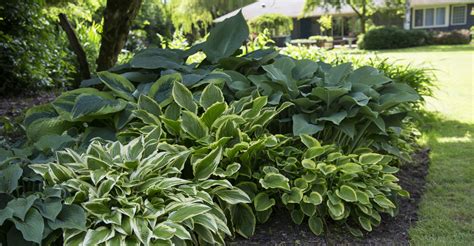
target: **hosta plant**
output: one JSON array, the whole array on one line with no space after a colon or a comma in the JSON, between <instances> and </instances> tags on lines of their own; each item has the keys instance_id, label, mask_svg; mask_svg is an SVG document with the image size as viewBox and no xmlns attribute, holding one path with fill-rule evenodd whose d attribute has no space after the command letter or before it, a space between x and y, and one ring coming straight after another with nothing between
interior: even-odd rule
<instances>
[{"instance_id":1,"label":"hosta plant","mask_svg":"<svg viewBox=\"0 0 474 246\"><path fill-rule=\"evenodd\" d=\"M231 235L225 215L219 205L232 207L237 204L250 202L249 197L241 190L232 186L227 180L196 179L192 180L180 178L181 172L192 151L182 146L159 143L160 128L156 128L148 134L135 139L124 145L117 142L102 143L94 141L83 155L71 150L57 152L57 161L47 164L32 165L33 170L42 175L47 185L68 193L69 197L65 200L66 204L81 205L87 212L87 230L69 229L64 231L64 241L66 245L94 245L104 243L108 245L154 245L158 244L169 245L173 244L184 245L193 242L197 244L223 244L225 235ZM197 161L204 163L216 153L212 153Z\"/></svg>"}]
</instances>

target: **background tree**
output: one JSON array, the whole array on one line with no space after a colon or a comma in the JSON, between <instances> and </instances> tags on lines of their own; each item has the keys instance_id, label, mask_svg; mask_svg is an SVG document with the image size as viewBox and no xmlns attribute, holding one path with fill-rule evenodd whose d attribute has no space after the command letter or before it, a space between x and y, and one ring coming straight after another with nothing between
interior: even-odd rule
<instances>
[{"instance_id":1,"label":"background tree","mask_svg":"<svg viewBox=\"0 0 474 246\"><path fill-rule=\"evenodd\" d=\"M97 60L97 70L100 71L107 70L116 64L119 55L127 40L131 25L139 10L143 0L108 0L104 12L104 22L99 56Z\"/></svg>"},{"instance_id":2,"label":"background tree","mask_svg":"<svg viewBox=\"0 0 474 246\"><path fill-rule=\"evenodd\" d=\"M405 0L384 1L384 3L380 3L379 1L371 0L305 0L304 13L310 12L315 8L319 6L334 6L337 8L339 8L345 4L349 5L357 15L359 19L361 28L361 33L366 33L366 25L367 21L370 17L376 11L381 8L399 8L405 4Z\"/></svg>"}]
</instances>

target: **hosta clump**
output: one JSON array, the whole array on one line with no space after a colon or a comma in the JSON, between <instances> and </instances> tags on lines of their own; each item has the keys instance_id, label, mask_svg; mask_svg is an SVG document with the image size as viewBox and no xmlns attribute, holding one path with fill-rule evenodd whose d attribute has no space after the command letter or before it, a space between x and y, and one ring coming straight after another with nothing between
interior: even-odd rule
<instances>
[{"instance_id":1,"label":"hosta clump","mask_svg":"<svg viewBox=\"0 0 474 246\"><path fill-rule=\"evenodd\" d=\"M85 229L85 224L86 220L84 212L80 206L74 204L65 206L62 202L63 194L60 189L52 188L47 188L43 189L41 185L41 178L37 175L29 168L27 158L31 151L22 149L6 150L0 148L0 244L9 245L29 245L33 243L41 244L54 242L58 237L63 229L74 229L81 230Z\"/></svg>"},{"instance_id":2,"label":"hosta clump","mask_svg":"<svg viewBox=\"0 0 474 246\"><path fill-rule=\"evenodd\" d=\"M87 211L87 230L69 229L64 231L64 241L66 245L94 245L104 243L111 245L128 244L132 245L177 244L184 245L190 242L198 243L223 244L225 235L231 235L225 214L217 203L218 196L223 207L251 201L246 194L233 186L226 180L187 180L179 177L191 151L182 146L160 143L159 139L161 132L160 128L155 128L146 135L135 139L124 145L118 142L101 143L95 140L83 155L70 150L58 152L54 163L31 165L34 170L42 175L48 186L63 190L69 194L65 204L78 204Z\"/></svg>"}]
</instances>

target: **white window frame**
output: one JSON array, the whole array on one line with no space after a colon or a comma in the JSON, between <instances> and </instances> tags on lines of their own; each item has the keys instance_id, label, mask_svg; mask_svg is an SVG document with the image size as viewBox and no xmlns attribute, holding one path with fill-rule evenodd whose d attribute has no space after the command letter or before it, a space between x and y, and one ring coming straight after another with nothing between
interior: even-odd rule
<instances>
[{"instance_id":1,"label":"white window frame","mask_svg":"<svg viewBox=\"0 0 474 246\"><path fill-rule=\"evenodd\" d=\"M450 22L450 17L449 19L450 14L450 10L451 8L447 5L429 5L425 6L415 7L413 8L412 17L412 28L415 29L438 28L441 27L448 27ZM425 25L425 13L426 9L434 9L434 17L433 15L434 21L434 25L428 26ZM445 10L445 24L441 25L436 25L436 18L437 13L436 9L438 9L439 8L444 8ZM423 19L422 17L423 22L422 26L415 26L415 11L418 10L422 10L423 12Z\"/></svg>"},{"instance_id":2,"label":"white window frame","mask_svg":"<svg viewBox=\"0 0 474 246\"><path fill-rule=\"evenodd\" d=\"M455 26L458 25L466 25L467 21L467 5L452 5L451 7L451 11L450 24ZM464 15L464 22L462 23L453 23L453 16L454 18L453 12L454 14L453 8L455 7L463 7L465 8Z\"/></svg>"}]
</instances>

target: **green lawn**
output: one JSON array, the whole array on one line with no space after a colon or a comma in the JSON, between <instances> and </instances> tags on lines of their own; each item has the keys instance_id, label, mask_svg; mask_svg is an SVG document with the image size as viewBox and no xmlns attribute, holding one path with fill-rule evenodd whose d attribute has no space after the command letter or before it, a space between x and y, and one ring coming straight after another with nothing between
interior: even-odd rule
<instances>
[{"instance_id":1,"label":"green lawn","mask_svg":"<svg viewBox=\"0 0 474 246\"><path fill-rule=\"evenodd\" d=\"M430 165L426 189L419 211L419 221L410 231L410 237L414 245L472 245L474 241L474 45L463 45L461 46L433 46L378 52L377 55L409 63L415 66L422 66L435 69L439 87L435 94L436 98L427 98L427 110L440 112L439 118L434 118L428 123L431 127L425 134L423 141L432 149L431 155L432 161Z\"/></svg>"}]
</instances>

